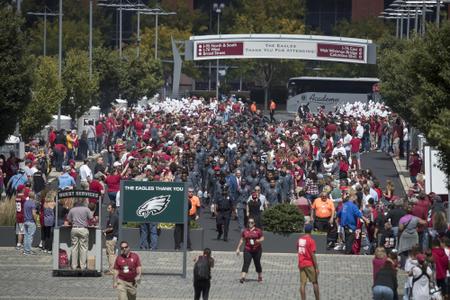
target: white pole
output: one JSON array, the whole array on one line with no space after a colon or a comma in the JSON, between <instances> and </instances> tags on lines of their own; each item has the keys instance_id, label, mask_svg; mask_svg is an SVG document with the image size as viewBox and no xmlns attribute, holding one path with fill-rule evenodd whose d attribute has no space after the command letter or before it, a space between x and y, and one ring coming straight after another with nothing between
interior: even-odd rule
<instances>
[{"instance_id":1,"label":"white pole","mask_svg":"<svg viewBox=\"0 0 450 300\"><path fill-rule=\"evenodd\" d=\"M58 43L59 47L58 52L58 72L59 80L62 81L62 27L63 7L62 8L63 3L62 0L59 0L59 30ZM61 128L61 101L58 106L57 131L58 129L58 132Z\"/></svg>"},{"instance_id":2,"label":"white pole","mask_svg":"<svg viewBox=\"0 0 450 300\"><path fill-rule=\"evenodd\" d=\"M155 16L155 60L157 59L158 55L158 13L156 13Z\"/></svg>"},{"instance_id":3,"label":"white pole","mask_svg":"<svg viewBox=\"0 0 450 300\"><path fill-rule=\"evenodd\" d=\"M216 98L218 101L219 97L219 63L219 59L217 59L216 62ZM220 11L216 11L217 13L217 35L220 35Z\"/></svg>"},{"instance_id":4,"label":"white pole","mask_svg":"<svg viewBox=\"0 0 450 300\"><path fill-rule=\"evenodd\" d=\"M138 59L140 55L140 12L138 9L137 14L137 46L136 53Z\"/></svg>"},{"instance_id":5,"label":"white pole","mask_svg":"<svg viewBox=\"0 0 450 300\"><path fill-rule=\"evenodd\" d=\"M89 78L92 79L92 56L93 38L93 32L92 34L93 26L93 0L90 0L89 3Z\"/></svg>"},{"instance_id":6,"label":"white pole","mask_svg":"<svg viewBox=\"0 0 450 300\"><path fill-rule=\"evenodd\" d=\"M43 56L46 56L46 45L47 29L47 12L45 7L44 16L44 25L43 23L44 28L43 45L44 43L43 48Z\"/></svg>"},{"instance_id":7,"label":"white pole","mask_svg":"<svg viewBox=\"0 0 450 300\"><path fill-rule=\"evenodd\" d=\"M122 0L120 1L119 16L119 55L121 59L122 57Z\"/></svg>"}]
</instances>

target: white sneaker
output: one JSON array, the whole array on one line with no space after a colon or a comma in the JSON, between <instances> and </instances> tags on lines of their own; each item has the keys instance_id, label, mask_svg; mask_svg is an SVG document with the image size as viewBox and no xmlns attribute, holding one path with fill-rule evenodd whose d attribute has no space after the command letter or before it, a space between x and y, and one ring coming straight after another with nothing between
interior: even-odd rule
<instances>
[{"instance_id":1,"label":"white sneaker","mask_svg":"<svg viewBox=\"0 0 450 300\"><path fill-rule=\"evenodd\" d=\"M17 250L21 250L23 247L23 245L19 244L17 244L15 248Z\"/></svg>"}]
</instances>

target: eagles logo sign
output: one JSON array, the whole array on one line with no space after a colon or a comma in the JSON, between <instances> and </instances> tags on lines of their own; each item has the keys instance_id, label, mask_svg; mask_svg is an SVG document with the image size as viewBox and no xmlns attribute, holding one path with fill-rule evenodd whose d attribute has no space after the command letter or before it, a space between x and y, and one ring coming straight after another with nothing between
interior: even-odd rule
<instances>
[{"instance_id":1,"label":"eagles logo sign","mask_svg":"<svg viewBox=\"0 0 450 300\"><path fill-rule=\"evenodd\" d=\"M161 195L163 196L158 196L151 198L138 207L138 208L136 212L137 216L143 217L146 218L150 215L157 215L161 213L167 208L170 201L170 195Z\"/></svg>"}]
</instances>

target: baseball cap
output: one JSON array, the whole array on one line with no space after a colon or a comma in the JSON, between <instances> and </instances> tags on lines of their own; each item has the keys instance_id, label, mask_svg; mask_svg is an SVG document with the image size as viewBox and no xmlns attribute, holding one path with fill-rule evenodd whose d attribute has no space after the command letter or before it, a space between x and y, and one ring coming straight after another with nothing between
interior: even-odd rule
<instances>
[{"instance_id":1,"label":"baseball cap","mask_svg":"<svg viewBox=\"0 0 450 300\"><path fill-rule=\"evenodd\" d=\"M424 263L426 258L424 254L420 253L421 254L417 254L416 257L417 260L419 264L423 264Z\"/></svg>"}]
</instances>

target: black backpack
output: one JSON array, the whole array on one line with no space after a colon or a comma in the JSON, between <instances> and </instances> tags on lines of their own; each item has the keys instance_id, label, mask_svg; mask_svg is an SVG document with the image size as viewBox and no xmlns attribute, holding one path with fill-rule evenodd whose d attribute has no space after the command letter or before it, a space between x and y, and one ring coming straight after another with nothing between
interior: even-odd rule
<instances>
[{"instance_id":1,"label":"black backpack","mask_svg":"<svg viewBox=\"0 0 450 300\"><path fill-rule=\"evenodd\" d=\"M38 171L34 173L33 178L33 189L35 193L38 193L45 189L46 184L41 171Z\"/></svg>"},{"instance_id":2,"label":"black backpack","mask_svg":"<svg viewBox=\"0 0 450 300\"><path fill-rule=\"evenodd\" d=\"M208 257L204 256L200 256L194 266L194 276L195 280L210 280L211 276L210 275L210 268L209 261Z\"/></svg>"}]
</instances>

